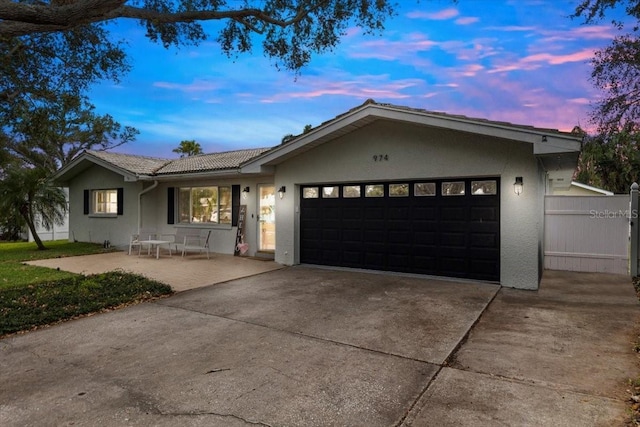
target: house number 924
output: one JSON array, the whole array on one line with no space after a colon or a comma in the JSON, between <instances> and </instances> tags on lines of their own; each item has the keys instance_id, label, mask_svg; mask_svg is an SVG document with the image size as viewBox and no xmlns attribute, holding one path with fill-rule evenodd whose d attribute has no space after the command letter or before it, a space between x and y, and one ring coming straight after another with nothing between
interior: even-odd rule
<instances>
[{"instance_id":1,"label":"house number 924","mask_svg":"<svg viewBox=\"0 0 640 427\"><path fill-rule=\"evenodd\" d=\"M375 154L377 155L373 155L373 158L374 162L388 161L389 159L389 158L388 154Z\"/></svg>"}]
</instances>

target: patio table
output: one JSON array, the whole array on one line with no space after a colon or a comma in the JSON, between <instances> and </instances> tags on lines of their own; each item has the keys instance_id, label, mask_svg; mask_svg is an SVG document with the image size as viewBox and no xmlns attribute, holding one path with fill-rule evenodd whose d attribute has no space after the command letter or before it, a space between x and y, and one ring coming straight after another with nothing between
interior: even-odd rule
<instances>
[{"instance_id":1,"label":"patio table","mask_svg":"<svg viewBox=\"0 0 640 427\"><path fill-rule=\"evenodd\" d=\"M169 250L169 254L171 257L171 246L170 246L172 242L167 240L158 240L151 239L147 240L143 240L139 241L141 247L146 245L148 250L148 255L151 255L151 250L155 245L156 251L156 259L159 259L159 253L161 245L167 245Z\"/></svg>"}]
</instances>

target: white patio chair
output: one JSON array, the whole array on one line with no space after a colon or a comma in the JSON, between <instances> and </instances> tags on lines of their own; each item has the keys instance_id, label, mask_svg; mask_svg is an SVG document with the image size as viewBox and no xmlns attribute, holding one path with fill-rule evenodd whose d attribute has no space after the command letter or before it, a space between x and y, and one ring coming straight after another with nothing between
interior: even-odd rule
<instances>
[{"instance_id":1,"label":"white patio chair","mask_svg":"<svg viewBox=\"0 0 640 427\"><path fill-rule=\"evenodd\" d=\"M140 232L138 233L131 234L129 246L128 255L131 255L132 248L138 246L138 255L140 255L141 249L141 241L154 239L156 236L155 230L140 230Z\"/></svg>"},{"instance_id":2,"label":"white patio chair","mask_svg":"<svg viewBox=\"0 0 640 427\"><path fill-rule=\"evenodd\" d=\"M190 236L188 235L184 237L184 242L182 246L182 256L184 257L186 252L192 251L197 251L201 254L204 250L207 255L207 259L210 259L209 252L209 243L211 232L211 230L205 231L203 230L199 236Z\"/></svg>"}]
</instances>

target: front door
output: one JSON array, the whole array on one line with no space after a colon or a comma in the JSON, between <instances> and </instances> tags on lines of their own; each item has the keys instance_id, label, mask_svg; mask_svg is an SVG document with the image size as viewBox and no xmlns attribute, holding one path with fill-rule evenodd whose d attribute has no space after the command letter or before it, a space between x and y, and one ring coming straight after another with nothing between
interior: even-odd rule
<instances>
[{"instance_id":1,"label":"front door","mask_svg":"<svg viewBox=\"0 0 640 427\"><path fill-rule=\"evenodd\" d=\"M259 199L258 204L258 228L258 251L263 252L269 252L273 253L275 250L275 186L271 184L260 184L258 187L258 195Z\"/></svg>"}]
</instances>

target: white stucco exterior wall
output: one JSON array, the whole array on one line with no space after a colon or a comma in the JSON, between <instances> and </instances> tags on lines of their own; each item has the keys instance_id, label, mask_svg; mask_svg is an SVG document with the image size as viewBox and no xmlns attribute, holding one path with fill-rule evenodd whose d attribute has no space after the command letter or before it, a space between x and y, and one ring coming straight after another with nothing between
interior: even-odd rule
<instances>
[{"instance_id":1,"label":"white stucco exterior wall","mask_svg":"<svg viewBox=\"0 0 640 427\"><path fill-rule=\"evenodd\" d=\"M426 178L486 177L496 176L501 178L500 205L501 224L500 267L501 285L525 289L536 289L538 285L538 241L542 225L540 221L539 192L545 189L539 185L538 165L531 144L498 139L458 132L385 121L380 121L317 147L277 165L275 176L275 187L286 186L287 192L282 200L276 198L276 262L288 265L299 263L298 243L299 229L299 188L300 184L378 181ZM524 192L518 197L513 190L515 176L523 176ZM389 161L374 162L373 155L388 155Z\"/></svg>"},{"instance_id":2,"label":"white stucco exterior wall","mask_svg":"<svg viewBox=\"0 0 640 427\"><path fill-rule=\"evenodd\" d=\"M142 182L125 182L122 176L99 166L92 166L75 177L69 188L70 205L69 210L69 239L87 242L101 243L106 240L110 241L112 246L123 247L128 246L131 234L136 231L137 213L137 202L138 194L142 189ZM123 215L108 216L84 215L83 210L84 190L114 189L123 187Z\"/></svg>"},{"instance_id":3,"label":"white stucco exterior wall","mask_svg":"<svg viewBox=\"0 0 640 427\"><path fill-rule=\"evenodd\" d=\"M239 185L241 190L240 204L247 205L247 214L245 220L245 240L249 245L248 256L256 255L258 222L257 212L258 198L258 184L273 184L272 176L249 176L235 179L210 177L201 177L196 179L161 182L154 188L143 194L139 205L140 193L153 185L153 180L125 182L123 176L97 165L95 165L75 176L70 185L69 239L74 240L101 243L108 239L114 247L127 248L132 234L138 231L138 205L141 209L140 228L152 230L160 234L175 234L179 228L188 228L197 233L200 229L211 230L210 247L212 252L234 254L237 227L226 224L169 224L167 219L168 201L168 188L199 186L228 186ZM105 217L94 215L84 215L83 209L84 190L113 189L121 187L124 189L123 196L124 200L123 215ZM242 190L249 186L250 192L243 199Z\"/></svg>"},{"instance_id":4,"label":"white stucco exterior wall","mask_svg":"<svg viewBox=\"0 0 640 427\"><path fill-rule=\"evenodd\" d=\"M212 230L210 241L210 248L212 252L228 254L234 254L237 227L226 224L169 224L167 216L168 202L168 188L173 186L176 190L180 187L219 186L228 186L239 185L241 192L240 204L248 206L244 225L245 231L245 242L249 244L248 256L255 256L257 248L257 233L258 225L257 212L258 184L272 184L272 177L249 177L237 179L205 178L167 182L162 182L153 190L143 196L142 209L142 221L144 225L154 229L159 233L166 234L175 234L179 228L190 229L197 233L201 229ZM246 187L250 187L250 192L243 199L242 190Z\"/></svg>"}]
</instances>

